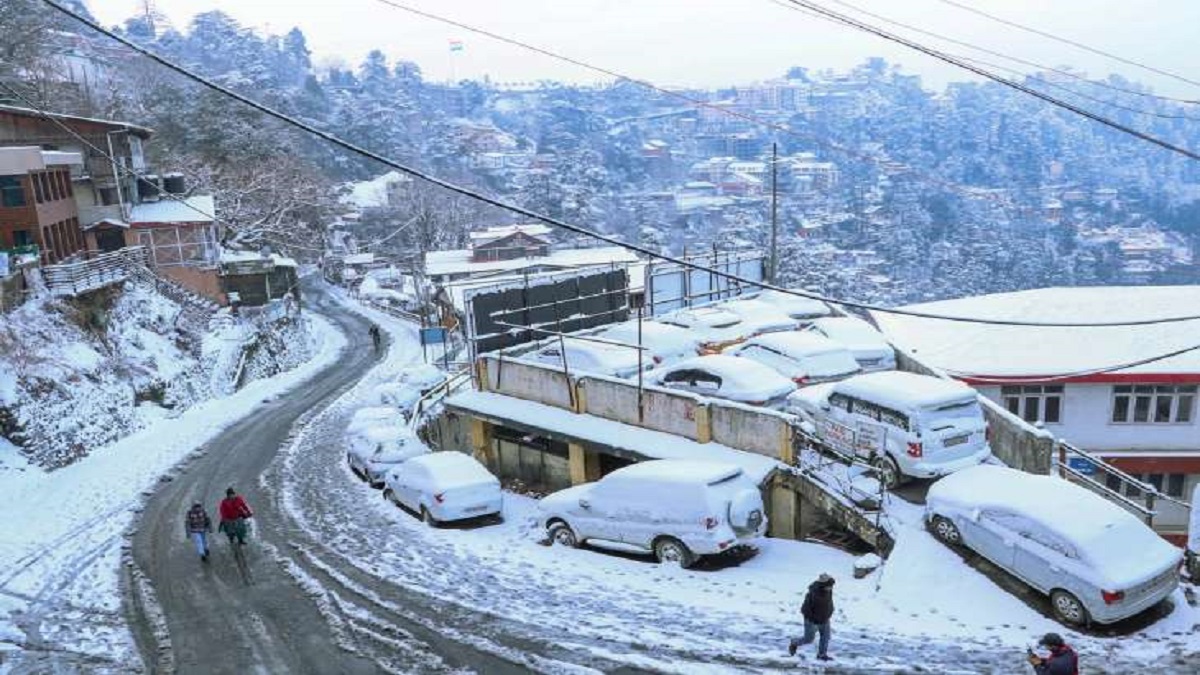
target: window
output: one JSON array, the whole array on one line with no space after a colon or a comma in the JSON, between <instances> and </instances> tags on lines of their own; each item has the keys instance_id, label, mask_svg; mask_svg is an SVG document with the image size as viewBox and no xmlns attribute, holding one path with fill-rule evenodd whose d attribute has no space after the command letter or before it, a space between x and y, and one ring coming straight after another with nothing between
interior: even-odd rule
<instances>
[{"instance_id":1,"label":"window","mask_svg":"<svg viewBox=\"0 0 1200 675\"><path fill-rule=\"evenodd\" d=\"M25 192L19 177L15 176L0 176L0 206L12 208L27 206Z\"/></svg>"},{"instance_id":2,"label":"window","mask_svg":"<svg viewBox=\"0 0 1200 675\"><path fill-rule=\"evenodd\" d=\"M14 247L20 247L33 245L34 243L33 237L31 231L27 230L15 230L13 233L13 243Z\"/></svg>"},{"instance_id":3,"label":"window","mask_svg":"<svg viewBox=\"0 0 1200 675\"><path fill-rule=\"evenodd\" d=\"M1194 417L1194 409L1198 385L1122 385L1113 387L1112 423L1156 424L1173 423L1191 423Z\"/></svg>"},{"instance_id":4,"label":"window","mask_svg":"<svg viewBox=\"0 0 1200 675\"><path fill-rule=\"evenodd\" d=\"M1063 385L1023 385L1021 386L1004 386L1001 390L1003 402L1008 411L1031 423L1060 423L1064 389Z\"/></svg>"},{"instance_id":5,"label":"window","mask_svg":"<svg viewBox=\"0 0 1200 675\"><path fill-rule=\"evenodd\" d=\"M831 406L836 407L849 412L851 408L851 399L843 394L834 393L829 398L829 402Z\"/></svg>"},{"instance_id":6,"label":"window","mask_svg":"<svg viewBox=\"0 0 1200 675\"><path fill-rule=\"evenodd\" d=\"M1172 497L1180 498L1184 497L1187 474L1169 474L1153 473L1151 474L1129 474L1135 479L1153 487L1159 492ZM1142 498L1141 490L1121 480L1116 475L1108 474L1105 481L1108 488L1132 499Z\"/></svg>"}]
</instances>

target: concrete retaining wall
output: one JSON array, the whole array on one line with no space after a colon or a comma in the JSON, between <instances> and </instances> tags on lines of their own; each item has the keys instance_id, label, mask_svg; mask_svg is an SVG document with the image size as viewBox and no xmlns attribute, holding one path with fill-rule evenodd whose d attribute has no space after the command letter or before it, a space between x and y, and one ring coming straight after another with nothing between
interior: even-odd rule
<instances>
[{"instance_id":1,"label":"concrete retaining wall","mask_svg":"<svg viewBox=\"0 0 1200 675\"><path fill-rule=\"evenodd\" d=\"M570 410L575 410L573 383L563 372L541 365L498 358L488 355L480 357L481 369L481 388L485 391L489 391Z\"/></svg>"},{"instance_id":2,"label":"concrete retaining wall","mask_svg":"<svg viewBox=\"0 0 1200 675\"><path fill-rule=\"evenodd\" d=\"M709 405L709 413L711 424L713 441L738 449L779 459L785 458L791 446L791 426L787 417L777 412L732 403L712 401Z\"/></svg>"},{"instance_id":3,"label":"concrete retaining wall","mask_svg":"<svg viewBox=\"0 0 1200 675\"><path fill-rule=\"evenodd\" d=\"M643 387L642 414L639 420L638 401L638 389L636 384L604 378L581 377L578 384L582 412L636 426L674 434L702 442L710 441L706 422L706 405L691 395Z\"/></svg>"}]
</instances>

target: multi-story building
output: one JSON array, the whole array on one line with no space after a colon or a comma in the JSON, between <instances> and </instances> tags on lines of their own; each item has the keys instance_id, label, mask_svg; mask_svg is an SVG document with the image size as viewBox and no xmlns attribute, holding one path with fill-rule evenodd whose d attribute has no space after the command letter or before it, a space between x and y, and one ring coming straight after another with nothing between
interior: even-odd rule
<instances>
[{"instance_id":1,"label":"multi-story building","mask_svg":"<svg viewBox=\"0 0 1200 675\"><path fill-rule=\"evenodd\" d=\"M1113 327L1039 327L972 324L876 313L876 319L888 337L918 358L976 387L981 393L1009 411L1077 447L1090 452L1171 497L1186 499L1200 479L1200 424L1196 402L1200 397L1200 320ZM1039 322L1082 323L1147 320L1200 314L1199 286L1050 288L966 298L915 305L906 308L941 314ZM1155 521L1156 528L1168 533L1186 528L1187 515L1165 503ZM1098 479L1136 499L1141 496L1137 489L1097 473Z\"/></svg>"},{"instance_id":2,"label":"multi-story building","mask_svg":"<svg viewBox=\"0 0 1200 675\"><path fill-rule=\"evenodd\" d=\"M72 168L82 165L82 159L78 153L43 150L36 147L0 147L0 249L19 249L36 246L43 263L51 265L86 249L86 243L80 227L71 177Z\"/></svg>"}]
</instances>

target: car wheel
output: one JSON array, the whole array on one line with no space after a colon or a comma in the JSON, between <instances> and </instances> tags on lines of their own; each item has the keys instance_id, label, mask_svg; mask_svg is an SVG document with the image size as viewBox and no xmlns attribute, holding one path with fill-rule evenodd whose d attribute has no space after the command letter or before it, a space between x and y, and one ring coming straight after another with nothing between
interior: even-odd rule
<instances>
[{"instance_id":1,"label":"car wheel","mask_svg":"<svg viewBox=\"0 0 1200 675\"><path fill-rule=\"evenodd\" d=\"M949 519L942 516L934 515L931 520L931 526L934 536L948 546L955 547L962 545L962 537L960 532L956 525Z\"/></svg>"},{"instance_id":2,"label":"car wheel","mask_svg":"<svg viewBox=\"0 0 1200 675\"><path fill-rule=\"evenodd\" d=\"M438 521L436 520L425 506L421 506L420 515L423 522L428 526L433 527L437 527Z\"/></svg>"},{"instance_id":3,"label":"car wheel","mask_svg":"<svg viewBox=\"0 0 1200 675\"><path fill-rule=\"evenodd\" d=\"M1063 623L1073 626L1081 626L1086 624L1088 620L1087 610L1077 598L1069 592L1061 590L1056 590L1051 593L1050 598L1054 616Z\"/></svg>"},{"instance_id":4,"label":"car wheel","mask_svg":"<svg viewBox=\"0 0 1200 675\"><path fill-rule=\"evenodd\" d=\"M890 490L896 488L903 482L903 478L898 466L894 459L886 455L877 455L871 462L877 471L877 476L879 481L885 489Z\"/></svg>"},{"instance_id":5,"label":"car wheel","mask_svg":"<svg viewBox=\"0 0 1200 675\"><path fill-rule=\"evenodd\" d=\"M660 539L655 543L654 552L659 563L677 565L682 568L689 568L695 561L695 556L684 543L670 537Z\"/></svg>"},{"instance_id":6,"label":"car wheel","mask_svg":"<svg viewBox=\"0 0 1200 675\"><path fill-rule=\"evenodd\" d=\"M552 545L556 545L571 548L576 548L579 544L577 537L573 530L565 522L557 521L548 527L548 537Z\"/></svg>"}]
</instances>

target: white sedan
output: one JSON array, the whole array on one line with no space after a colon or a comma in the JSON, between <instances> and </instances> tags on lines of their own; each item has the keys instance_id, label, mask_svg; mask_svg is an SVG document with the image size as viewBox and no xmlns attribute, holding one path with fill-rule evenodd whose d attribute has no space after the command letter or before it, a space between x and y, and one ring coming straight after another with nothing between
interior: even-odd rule
<instances>
[{"instance_id":1,"label":"white sedan","mask_svg":"<svg viewBox=\"0 0 1200 675\"><path fill-rule=\"evenodd\" d=\"M789 294L774 290L766 290L756 296L756 300L772 305L792 318L804 322L817 318L828 316L832 314L832 310L829 305L821 301L797 295Z\"/></svg>"},{"instance_id":2,"label":"white sedan","mask_svg":"<svg viewBox=\"0 0 1200 675\"><path fill-rule=\"evenodd\" d=\"M558 368L564 368L564 348L565 350L565 367L572 372L592 373L620 377L628 377L637 373L639 368L638 350L633 347L575 338L567 337L560 340L556 338L546 341L544 345L531 354L523 355L522 359ZM644 358L643 369L651 367L653 362Z\"/></svg>"},{"instance_id":3,"label":"white sedan","mask_svg":"<svg viewBox=\"0 0 1200 675\"><path fill-rule=\"evenodd\" d=\"M693 332L675 325L670 325L645 319L641 322L640 335L640 345L644 347L643 362L657 366L667 365L699 355L701 340ZM639 345L639 322L635 320L611 325L596 334L595 337L633 345Z\"/></svg>"},{"instance_id":4,"label":"white sedan","mask_svg":"<svg viewBox=\"0 0 1200 675\"><path fill-rule=\"evenodd\" d=\"M895 351L884 335L864 320L853 317L840 316L821 318L812 321L806 329L845 345L852 353L864 371L890 370L896 367Z\"/></svg>"},{"instance_id":5,"label":"white sedan","mask_svg":"<svg viewBox=\"0 0 1200 675\"><path fill-rule=\"evenodd\" d=\"M800 322L782 311L773 304L756 299L737 299L724 303L721 307L739 316L743 321L745 336L757 335L774 332L794 330L800 326Z\"/></svg>"},{"instance_id":6,"label":"white sedan","mask_svg":"<svg viewBox=\"0 0 1200 675\"><path fill-rule=\"evenodd\" d=\"M352 471L364 479L373 487L382 488L386 472L405 461L430 452L429 448L422 443L408 427L387 426L371 426L355 430L347 436L347 460Z\"/></svg>"},{"instance_id":7,"label":"white sedan","mask_svg":"<svg viewBox=\"0 0 1200 675\"><path fill-rule=\"evenodd\" d=\"M745 325L741 316L723 307L711 305L700 307L677 310L655 318L658 322L688 330L697 336L706 348L718 348L741 340L753 333L753 329Z\"/></svg>"},{"instance_id":8,"label":"white sedan","mask_svg":"<svg viewBox=\"0 0 1200 675\"><path fill-rule=\"evenodd\" d=\"M860 372L861 368L850 351L840 344L816 334L804 332L767 333L725 350L725 354L752 360L772 368L798 385L802 386L843 379Z\"/></svg>"},{"instance_id":9,"label":"white sedan","mask_svg":"<svg viewBox=\"0 0 1200 675\"><path fill-rule=\"evenodd\" d=\"M442 522L462 520L501 514L503 500L499 480L477 461L467 454L453 451L443 451L417 457L398 465L388 472L385 479L384 497L418 514L427 525L434 526Z\"/></svg>"},{"instance_id":10,"label":"white sedan","mask_svg":"<svg viewBox=\"0 0 1200 675\"><path fill-rule=\"evenodd\" d=\"M780 402L797 387L794 383L765 365L749 360L721 354L695 357L671 366L653 370L645 375L646 382L668 388L755 405L765 405Z\"/></svg>"}]
</instances>

